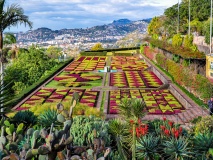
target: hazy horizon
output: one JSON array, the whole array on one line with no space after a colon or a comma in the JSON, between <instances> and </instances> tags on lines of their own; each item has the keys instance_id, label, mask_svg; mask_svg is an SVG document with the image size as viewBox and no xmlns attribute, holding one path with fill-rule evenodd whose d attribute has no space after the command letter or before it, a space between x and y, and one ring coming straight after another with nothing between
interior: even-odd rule
<instances>
[{"instance_id":1,"label":"hazy horizon","mask_svg":"<svg viewBox=\"0 0 213 160\"><path fill-rule=\"evenodd\" d=\"M13 3L19 4L24 10L25 15L29 16L29 20L33 21L33 30L39 28L44 27L49 28L53 30L58 30L66 28L68 29L83 28L89 28L98 25L102 25L111 23L115 20L122 19L128 19L133 21L140 20L157 16L162 15L165 9L179 2L176 0L166 0L162 1L154 0L142 0L138 1L134 0L106 0L104 1L96 0L36 0L24 1L26 0L6 0L6 7ZM18 27L11 27L9 31L8 29L5 31L16 32L26 32L31 28L18 25Z\"/></svg>"}]
</instances>

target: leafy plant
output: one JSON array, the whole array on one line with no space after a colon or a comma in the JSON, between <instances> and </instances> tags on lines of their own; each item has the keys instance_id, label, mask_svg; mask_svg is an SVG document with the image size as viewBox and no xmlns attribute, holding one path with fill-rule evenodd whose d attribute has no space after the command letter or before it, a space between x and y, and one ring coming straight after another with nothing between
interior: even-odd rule
<instances>
[{"instance_id":1,"label":"leafy plant","mask_svg":"<svg viewBox=\"0 0 213 160\"><path fill-rule=\"evenodd\" d=\"M200 159L202 159L208 157L209 151L212 147L213 149L213 133L207 132L203 133L198 133L193 139L193 144L194 152L196 153L196 157L200 157Z\"/></svg>"},{"instance_id":2,"label":"leafy plant","mask_svg":"<svg viewBox=\"0 0 213 160\"><path fill-rule=\"evenodd\" d=\"M15 114L14 117L10 118L12 119L10 120L16 124L24 123L25 126L29 127L34 126L37 122L37 116L34 115L34 113L28 110L24 111L20 111Z\"/></svg>"},{"instance_id":3,"label":"leafy plant","mask_svg":"<svg viewBox=\"0 0 213 160\"><path fill-rule=\"evenodd\" d=\"M160 144L160 138L158 135L157 137L150 133L150 134L143 136L140 138L139 138L137 142L138 142L136 147L137 151L137 157L141 159L151 160L155 159L155 160L160 158L160 156L158 152Z\"/></svg>"},{"instance_id":4,"label":"leafy plant","mask_svg":"<svg viewBox=\"0 0 213 160\"><path fill-rule=\"evenodd\" d=\"M40 115L38 117L38 124L39 124L44 127L46 128L50 127L53 122L55 124L57 121L57 114L58 116L57 110L51 109L49 109L45 111Z\"/></svg>"},{"instance_id":5,"label":"leafy plant","mask_svg":"<svg viewBox=\"0 0 213 160\"><path fill-rule=\"evenodd\" d=\"M182 44L183 39L180 34L177 34L173 36L172 41L172 46L175 47L180 47Z\"/></svg>"},{"instance_id":6,"label":"leafy plant","mask_svg":"<svg viewBox=\"0 0 213 160\"><path fill-rule=\"evenodd\" d=\"M124 122L123 122L119 119L114 119L110 121L109 122L109 132L115 137L116 145L118 150L119 156L120 156L122 160L127 160L128 154L126 150L127 150L128 138L129 140L128 135L129 133L127 128L128 128L127 124Z\"/></svg>"},{"instance_id":7,"label":"leafy plant","mask_svg":"<svg viewBox=\"0 0 213 160\"><path fill-rule=\"evenodd\" d=\"M188 157L192 157L192 152L190 152L190 149L188 140L185 138L181 137L177 139L176 138L172 138L163 142L162 147L163 147L162 149L164 153L163 152L163 157L167 157L168 160L176 160L183 159Z\"/></svg>"},{"instance_id":8,"label":"leafy plant","mask_svg":"<svg viewBox=\"0 0 213 160\"><path fill-rule=\"evenodd\" d=\"M206 117L202 117L202 119L197 123L196 124L194 127L195 133L197 135L201 133L203 134L207 132L212 132L213 130L213 122L212 124L213 120L213 117L211 116L204 116Z\"/></svg>"}]
</instances>

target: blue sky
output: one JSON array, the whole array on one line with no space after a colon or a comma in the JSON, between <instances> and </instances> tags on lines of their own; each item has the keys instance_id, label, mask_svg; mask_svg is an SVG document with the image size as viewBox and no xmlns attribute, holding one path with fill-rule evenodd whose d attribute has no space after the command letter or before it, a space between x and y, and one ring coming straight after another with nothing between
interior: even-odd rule
<instances>
[{"instance_id":1,"label":"blue sky","mask_svg":"<svg viewBox=\"0 0 213 160\"><path fill-rule=\"evenodd\" d=\"M24 9L25 13L33 23L33 29L36 29L40 27L46 27L54 30L66 28L84 28L111 23L114 19L115 20L126 18L132 20L139 20L156 16L162 15L165 9L179 2L176 0L6 0L7 3L6 6L13 3L17 3ZM13 27L8 31L25 31L29 30L29 27L19 26L17 27Z\"/></svg>"}]
</instances>

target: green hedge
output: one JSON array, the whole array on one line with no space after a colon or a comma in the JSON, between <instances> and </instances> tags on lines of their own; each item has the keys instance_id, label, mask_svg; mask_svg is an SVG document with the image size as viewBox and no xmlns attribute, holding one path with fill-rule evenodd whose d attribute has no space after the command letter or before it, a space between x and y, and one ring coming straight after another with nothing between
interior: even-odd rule
<instances>
[{"instance_id":1,"label":"green hedge","mask_svg":"<svg viewBox=\"0 0 213 160\"><path fill-rule=\"evenodd\" d=\"M107 52L120 51L131 50L135 50L140 49L140 45L139 47L135 47L121 48L117 48L111 49L113 48L107 49L98 50L90 51L92 50L84 51L85 52L102 52L106 51Z\"/></svg>"},{"instance_id":2,"label":"green hedge","mask_svg":"<svg viewBox=\"0 0 213 160\"><path fill-rule=\"evenodd\" d=\"M38 81L32 85L30 86L18 95L13 99L13 103L12 101L11 103L13 107L20 102L29 95L33 92L39 87L44 84L47 80L53 76L58 72L64 68L66 66L73 61L73 57L72 59L70 59L61 64L60 64L55 68L51 69L51 71L45 76L39 79L39 81Z\"/></svg>"},{"instance_id":3,"label":"green hedge","mask_svg":"<svg viewBox=\"0 0 213 160\"><path fill-rule=\"evenodd\" d=\"M132 56L132 53L114 53L114 56Z\"/></svg>"},{"instance_id":4,"label":"green hedge","mask_svg":"<svg viewBox=\"0 0 213 160\"><path fill-rule=\"evenodd\" d=\"M94 51L96 52L89 51L91 52L80 52L80 55L83 56L106 56L107 55L107 51L100 52Z\"/></svg>"}]
</instances>

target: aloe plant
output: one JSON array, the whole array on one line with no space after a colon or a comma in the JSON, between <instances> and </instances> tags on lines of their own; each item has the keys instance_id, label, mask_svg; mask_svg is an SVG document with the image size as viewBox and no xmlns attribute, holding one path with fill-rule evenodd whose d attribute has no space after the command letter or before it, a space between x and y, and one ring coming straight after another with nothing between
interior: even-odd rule
<instances>
[{"instance_id":1,"label":"aloe plant","mask_svg":"<svg viewBox=\"0 0 213 160\"><path fill-rule=\"evenodd\" d=\"M137 143L138 142L136 146L137 153L137 157L140 159L152 160L156 160L160 158L160 156L158 152L159 148L160 141L160 137L157 137L152 134L149 134L144 136L139 139L138 139Z\"/></svg>"},{"instance_id":2,"label":"aloe plant","mask_svg":"<svg viewBox=\"0 0 213 160\"><path fill-rule=\"evenodd\" d=\"M162 154L162 158L163 157L169 160L181 160L185 159L189 157L193 157L193 152L190 152L191 148L190 148L188 140L185 138L181 137L177 139L175 138L171 138L168 140L164 141L162 145L162 149L164 153Z\"/></svg>"}]
</instances>

